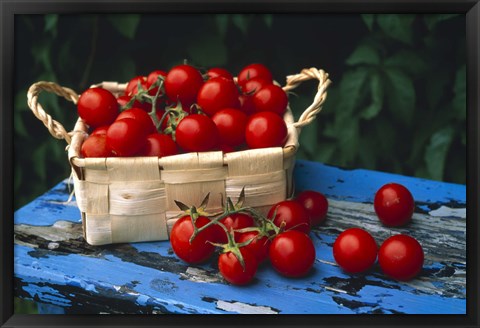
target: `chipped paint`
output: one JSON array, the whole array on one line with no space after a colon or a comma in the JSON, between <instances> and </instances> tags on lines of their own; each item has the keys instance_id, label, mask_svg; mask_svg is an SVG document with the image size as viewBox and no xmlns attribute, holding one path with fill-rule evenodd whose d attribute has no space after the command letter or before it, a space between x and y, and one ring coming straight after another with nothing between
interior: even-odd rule
<instances>
[{"instance_id":1,"label":"chipped paint","mask_svg":"<svg viewBox=\"0 0 480 328\"><path fill-rule=\"evenodd\" d=\"M278 314L278 311L274 311L271 307L265 306L252 305L244 303L238 302L230 302L219 300L216 302L217 308L230 312L241 314Z\"/></svg>"}]
</instances>

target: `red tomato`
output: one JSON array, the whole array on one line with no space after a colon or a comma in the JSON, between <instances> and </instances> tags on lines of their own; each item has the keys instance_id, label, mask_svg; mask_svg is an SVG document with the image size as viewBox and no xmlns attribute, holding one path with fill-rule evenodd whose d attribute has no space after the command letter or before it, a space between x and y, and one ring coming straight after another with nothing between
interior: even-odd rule
<instances>
[{"instance_id":1,"label":"red tomato","mask_svg":"<svg viewBox=\"0 0 480 328\"><path fill-rule=\"evenodd\" d=\"M78 114L85 122L88 125L93 129L100 126L112 124L119 112L119 107L116 99L110 91L100 88L90 88L81 94L78 100L77 105Z\"/></svg>"},{"instance_id":2,"label":"red tomato","mask_svg":"<svg viewBox=\"0 0 480 328\"><path fill-rule=\"evenodd\" d=\"M382 223L388 226L401 226L406 224L411 220L415 207L415 203L412 195L408 189L401 184L393 183L389 183L380 188L375 195L374 202L374 208L378 217Z\"/></svg>"},{"instance_id":3,"label":"red tomato","mask_svg":"<svg viewBox=\"0 0 480 328\"><path fill-rule=\"evenodd\" d=\"M191 114L182 119L177 126L175 133L176 141L180 147L189 152L199 152L210 151L214 149L218 146L219 138L219 132L214 122L207 116L199 114Z\"/></svg>"},{"instance_id":4,"label":"red tomato","mask_svg":"<svg viewBox=\"0 0 480 328\"><path fill-rule=\"evenodd\" d=\"M322 194L318 192L311 190L307 190L300 193L296 198L296 199L307 211L309 213L311 226L315 226L318 225L324 221L326 217L328 209L328 201L326 197Z\"/></svg>"},{"instance_id":5,"label":"red tomato","mask_svg":"<svg viewBox=\"0 0 480 328\"><path fill-rule=\"evenodd\" d=\"M241 94L239 97L240 108L245 114L250 115L254 113L255 113L255 109L253 101L253 97L250 95Z\"/></svg>"},{"instance_id":6,"label":"red tomato","mask_svg":"<svg viewBox=\"0 0 480 328\"><path fill-rule=\"evenodd\" d=\"M143 125L137 120L130 118L123 118L125 119L117 120L111 124L107 132L107 144L117 156L124 157L133 156L143 149L146 142L147 133Z\"/></svg>"},{"instance_id":7,"label":"red tomato","mask_svg":"<svg viewBox=\"0 0 480 328\"><path fill-rule=\"evenodd\" d=\"M260 112L251 116L247 122L245 135L247 144L250 149L273 147L280 147L284 145L287 139L287 127L285 121L277 114L270 112Z\"/></svg>"},{"instance_id":8,"label":"red tomato","mask_svg":"<svg viewBox=\"0 0 480 328\"><path fill-rule=\"evenodd\" d=\"M235 152L235 148L229 145L222 144L217 148L224 153L226 153Z\"/></svg>"},{"instance_id":9,"label":"red tomato","mask_svg":"<svg viewBox=\"0 0 480 328\"><path fill-rule=\"evenodd\" d=\"M178 154L178 148L176 144L170 135L163 134L157 133L153 133L147 136L146 145L142 152L142 156L153 156L162 157L174 155Z\"/></svg>"},{"instance_id":10,"label":"red tomato","mask_svg":"<svg viewBox=\"0 0 480 328\"><path fill-rule=\"evenodd\" d=\"M374 263L377 257L377 245L373 237L365 230L358 228L350 228L341 233L334 242L333 249L333 255L338 265L347 272L352 273L359 273L368 270Z\"/></svg>"},{"instance_id":11,"label":"red tomato","mask_svg":"<svg viewBox=\"0 0 480 328\"><path fill-rule=\"evenodd\" d=\"M190 239L194 232L193 225L190 216L188 215L177 220L173 226L170 235L170 240L173 251L179 258L186 262L191 264L203 262L207 260L213 255L215 248L216 247L209 242L214 242L218 237L216 234L215 225L209 227L205 230L201 232L193 239L192 243L190 243ZM206 217L200 215L195 222L195 225L198 229L204 226L211 221Z\"/></svg>"},{"instance_id":12,"label":"red tomato","mask_svg":"<svg viewBox=\"0 0 480 328\"><path fill-rule=\"evenodd\" d=\"M237 81L240 86L244 84L245 84L245 82L255 77L259 77L270 82L273 82L273 79L272 74L268 68L265 65L261 64L255 63L246 66L242 69L238 75Z\"/></svg>"},{"instance_id":13,"label":"red tomato","mask_svg":"<svg viewBox=\"0 0 480 328\"><path fill-rule=\"evenodd\" d=\"M136 76L129 81L125 90L125 95L130 96L132 96L138 93L138 85L140 84L143 89L146 90L148 89L147 82L147 77L143 76Z\"/></svg>"},{"instance_id":14,"label":"red tomato","mask_svg":"<svg viewBox=\"0 0 480 328\"><path fill-rule=\"evenodd\" d=\"M219 132L222 144L228 145L234 147L241 145L245 142L245 129L247 121L247 115L243 112L237 109L231 108L225 108L215 113L212 117L213 121L217 127Z\"/></svg>"},{"instance_id":15,"label":"red tomato","mask_svg":"<svg viewBox=\"0 0 480 328\"><path fill-rule=\"evenodd\" d=\"M380 248L378 256L380 267L385 274L395 279L402 281L406 281L411 279L418 275L422 269L424 261L424 253L421 245L416 239L410 236L399 234L390 237L384 241Z\"/></svg>"},{"instance_id":16,"label":"red tomato","mask_svg":"<svg viewBox=\"0 0 480 328\"><path fill-rule=\"evenodd\" d=\"M207 71L207 74L210 80L211 79L217 77L222 77L231 80L233 80L233 76L232 75L228 70L221 68L212 68Z\"/></svg>"},{"instance_id":17,"label":"red tomato","mask_svg":"<svg viewBox=\"0 0 480 328\"><path fill-rule=\"evenodd\" d=\"M307 234L296 230L290 230L279 234L273 239L269 249L269 257L272 265L276 271L285 276L290 277L298 277L305 276L311 269L314 263L316 254L314 246L312 241Z\"/></svg>"},{"instance_id":18,"label":"red tomato","mask_svg":"<svg viewBox=\"0 0 480 328\"><path fill-rule=\"evenodd\" d=\"M240 87L242 91L244 94L253 95L255 94L264 87L271 84L273 82L264 79L260 77L255 77L248 80Z\"/></svg>"},{"instance_id":19,"label":"red tomato","mask_svg":"<svg viewBox=\"0 0 480 328\"><path fill-rule=\"evenodd\" d=\"M94 129L90 135L90 136L93 135L106 135L107 131L109 127L110 126L106 125L104 126L99 127L95 129Z\"/></svg>"},{"instance_id":20,"label":"red tomato","mask_svg":"<svg viewBox=\"0 0 480 328\"><path fill-rule=\"evenodd\" d=\"M240 250L244 263L245 267L242 267L241 263L237 257L234 253L229 251L220 255L218 261L218 267L220 272L226 281L232 284L237 285L246 285L252 281L257 271L258 265L255 257L249 250L244 247L241 247Z\"/></svg>"},{"instance_id":21,"label":"red tomato","mask_svg":"<svg viewBox=\"0 0 480 328\"><path fill-rule=\"evenodd\" d=\"M131 118L136 120L140 122L145 130L148 135L157 131L153 121L150 116L149 114L148 114L143 110L139 108L131 108L120 113L117 118L116 120L120 120L126 118Z\"/></svg>"},{"instance_id":22,"label":"red tomato","mask_svg":"<svg viewBox=\"0 0 480 328\"><path fill-rule=\"evenodd\" d=\"M240 106L238 98L239 94L238 90L233 80L229 80L222 77L217 77L206 81L199 91L197 98L197 103L201 108L203 112L210 116L214 115L215 113L224 108L237 108Z\"/></svg>"},{"instance_id":23,"label":"red tomato","mask_svg":"<svg viewBox=\"0 0 480 328\"><path fill-rule=\"evenodd\" d=\"M234 213L218 221L227 227L227 231L236 230L256 226L254 219L249 214L243 213ZM224 230L222 236L219 241L221 243L227 243L228 240ZM234 232L234 239L237 240L243 233Z\"/></svg>"},{"instance_id":24,"label":"red tomato","mask_svg":"<svg viewBox=\"0 0 480 328\"><path fill-rule=\"evenodd\" d=\"M279 227L283 224L285 224L285 230L297 230L306 233L310 233L310 218L308 213L305 209L301 204L294 200L286 200L280 202L276 204L269 210L268 214L268 218L273 219L274 224ZM273 216L275 212L275 218Z\"/></svg>"},{"instance_id":25,"label":"red tomato","mask_svg":"<svg viewBox=\"0 0 480 328\"><path fill-rule=\"evenodd\" d=\"M164 85L166 94L170 101L174 103L180 101L184 110L189 112L190 106L196 101L198 92L204 83L201 73L197 69L189 65L183 64L174 67L169 71L165 79Z\"/></svg>"},{"instance_id":26,"label":"red tomato","mask_svg":"<svg viewBox=\"0 0 480 328\"><path fill-rule=\"evenodd\" d=\"M260 236L258 231L252 231L250 232L246 232L241 234L238 238L238 242L243 243L253 239L250 243L242 247L250 250L255 256L257 260L258 264L260 264L265 261L268 257L269 249L271 242L266 236Z\"/></svg>"},{"instance_id":27,"label":"red tomato","mask_svg":"<svg viewBox=\"0 0 480 328\"><path fill-rule=\"evenodd\" d=\"M106 143L106 134L92 134L84 141L81 147L81 154L83 158L96 157L103 158L108 157L112 157L113 153Z\"/></svg>"},{"instance_id":28,"label":"red tomato","mask_svg":"<svg viewBox=\"0 0 480 328\"><path fill-rule=\"evenodd\" d=\"M167 75L167 73L165 71L161 70L154 70L156 71L152 71L147 77L147 81L146 85L148 90L155 82L157 82L159 76L161 76L165 78ZM151 96L155 96L159 88L157 86L149 91L149 93Z\"/></svg>"},{"instance_id":29,"label":"red tomato","mask_svg":"<svg viewBox=\"0 0 480 328\"><path fill-rule=\"evenodd\" d=\"M253 101L255 108L256 112L273 112L278 114L283 115L285 111L288 104L288 99L287 95L283 89L276 85L270 84L263 87L253 95Z\"/></svg>"}]
</instances>

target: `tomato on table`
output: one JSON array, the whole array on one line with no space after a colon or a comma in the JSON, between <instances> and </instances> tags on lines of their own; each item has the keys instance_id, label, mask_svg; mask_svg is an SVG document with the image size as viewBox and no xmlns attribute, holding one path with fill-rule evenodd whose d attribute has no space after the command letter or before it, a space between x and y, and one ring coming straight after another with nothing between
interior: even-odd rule
<instances>
[{"instance_id":1,"label":"tomato on table","mask_svg":"<svg viewBox=\"0 0 480 328\"><path fill-rule=\"evenodd\" d=\"M219 256L218 263L218 267L221 274L224 278L226 280L232 284L237 285L246 285L252 281L257 271L258 265L256 258L250 251L244 247L240 247L239 250L242 256L244 263L243 267L238 257L232 251L228 251L223 253Z\"/></svg>"},{"instance_id":2,"label":"tomato on table","mask_svg":"<svg viewBox=\"0 0 480 328\"><path fill-rule=\"evenodd\" d=\"M414 198L408 189L403 185L396 183L389 183L382 186L376 193L374 199L374 209L381 222L387 226L397 227L398 226L402 226L410 222L415 208Z\"/></svg>"},{"instance_id":3,"label":"tomato on table","mask_svg":"<svg viewBox=\"0 0 480 328\"><path fill-rule=\"evenodd\" d=\"M270 261L275 270L281 274L288 277L301 277L306 275L312 268L315 260L316 252L312 240L303 232L295 230L291 230L278 234L273 240L269 249L269 255Z\"/></svg>"},{"instance_id":4,"label":"tomato on table","mask_svg":"<svg viewBox=\"0 0 480 328\"><path fill-rule=\"evenodd\" d=\"M286 200L278 203L271 207L268 213L267 217L273 220L274 224L279 227L284 226L285 231L291 229L301 231L308 234L310 231L310 218L308 213L302 205L298 202L294 200Z\"/></svg>"},{"instance_id":5,"label":"tomato on table","mask_svg":"<svg viewBox=\"0 0 480 328\"><path fill-rule=\"evenodd\" d=\"M349 273L358 273L363 272L371 268L377 258L378 247L375 240L368 231L358 228L351 228L342 232L336 239L333 246L333 255L338 265L344 270Z\"/></svg>"},{"instance_id":6,"label":"tomato on table","mask_svg":"<svg viewBox=\"0 0 480 328\"><path fill-rule=\"evenodd\" d=\"M398 234L390 237L383 242L379 250L378 258L381 269L387 275L397 280L403 281L407 281L412 279L420 273L422 269L424 261L424 254L423 249L419 242L414 238L410 236L402 234Z\"/></svg>"},{"instance_id":7,"label":"tomato on table","mask_svg":"<svg viewBox=\"0 0 480 328\"><path fill-rule=\"evenodd\" d=\"M297 195L296 200L306 209L309 214L310 218L310 223L312 227L321 224L325 220L328 210L328 200L323 194L316 191L310 190L306 190Z\"/></svg>"}]
</instances>

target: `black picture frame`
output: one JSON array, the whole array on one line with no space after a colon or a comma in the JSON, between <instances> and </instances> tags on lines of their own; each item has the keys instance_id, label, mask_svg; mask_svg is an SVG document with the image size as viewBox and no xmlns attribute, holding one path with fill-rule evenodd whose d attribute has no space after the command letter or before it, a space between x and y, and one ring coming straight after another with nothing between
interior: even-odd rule
<instances>
[{"instance_id":1,"label":"black picture frame","mask_svg":"<svg viewBox=\"0 0 480 328\"><path fill-rule=\"evenodd\" d=\"M301 1L285 0L265 0L229 1L213 0L204 1L184 0L175 1L153 0L98 1L86 0L80 2L63 0L35 1L0 0L1 33L0 46L1 52L0 125L0 184L1 188L0 207L2 215L0 219L1 235L0 261L1 265L0 308L0 327L75 327L194 326L247 326L251 327L277 325L284 326L395 326L470 327L479 326L479 316L480 310L478 277L480 273L478 257L480 253L478 218L480 158L479 139L480 118L479 114L480 12L479 0L401 0L390 1L374 0L360 2L353 0L305 0ZM467 315L384 315L338 316L334 315L312 316L244 316L240 319L229 316L214 316L142 315L130 316L118 315L112 316L78 315L13 315L13 168L13 89L15 56L14 51L14 17L19 14L76 13L131 13L133 8L136 13L172 12L179 13L253 13L367 13L460 13L466 15L467 57L467 125L468 133L467 152L467 262Z\"/></svg>"}]
</instances>

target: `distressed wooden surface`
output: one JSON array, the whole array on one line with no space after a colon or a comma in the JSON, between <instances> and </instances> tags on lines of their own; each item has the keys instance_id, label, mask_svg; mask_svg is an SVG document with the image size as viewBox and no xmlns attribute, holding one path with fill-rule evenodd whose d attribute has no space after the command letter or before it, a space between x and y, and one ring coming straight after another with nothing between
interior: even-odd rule
<instances>
[{"instance_id":1,"label":"distressed wooden surface","mask_svg":"<svg viewBox=\"0 0 480 328\"><path fill-rule=\"evenodd\" d=\"M364 170L345 170L305 161L298 161L294 172L297 191L312 189L322 192L329 198L330 206L326 223L311 232L317 253L314 269L308 276L300 279L287 279L277 274L268 264L261 267L252 285L245 287L236 287L224 282L217 269L215 259L203 265L191 266L178 259L173 253L168 242L158 242L123 244L95 247L87 244L83 241L79 212L74 201L67 202L71 187L66 180L15 213L15 292L18 296L36 301L68 313L183 313L314 314L353 314L357 313L390 314L402 313L415 314L466 314L466 189L464 185L451 184ZM336 265L332 255L332 246L337 234L354 225L370 231L379 244L391 234L406 233L418 239L425 250L425 265L420 277L408 282L400 282L384 277L377 263L367 274L347 275ZM412 223L403 228L387 228L381 225L375 215L372 203L376 190L386 182L400 182L410 189L416 201L416 209Z\"/></svg>"}]
</instances>

